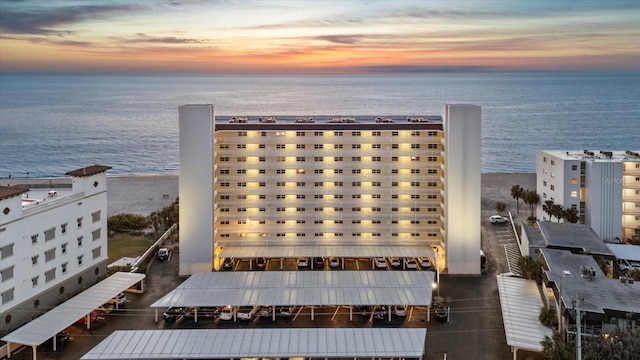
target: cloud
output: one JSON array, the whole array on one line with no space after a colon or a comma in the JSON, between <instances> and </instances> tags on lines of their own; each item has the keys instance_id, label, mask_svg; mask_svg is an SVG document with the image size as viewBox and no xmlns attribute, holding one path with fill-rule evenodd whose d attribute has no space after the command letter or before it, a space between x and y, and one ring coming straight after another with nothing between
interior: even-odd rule
<instances>
[{"instance_id":1,"label":"cloud","mask_svg":"<svg viewBox=\"0 0 640 360\"><path fill-rule=\"evenodd\" d=\"M42 1L43 6L29 7L17 1L13 2L19 6L7 6L6 4L0 8L0 29L5 33L16 34L39 35L64 35L72 32L64 30L58 29L62 26L98 18L103 18L110 14L127 13L138 8L132 5L85 5L75 6L53 7L47 6L48 3Z\"/></svg>"},{"instance_id":2,"label":"cloud","mask_svg":"<svg viewBox=\"0 0 640 360\"><path fill-rule=\"evenodd\" d=\"M186 38L177 37L173 36L157 37L150 36L146 34L142 33L135 34L138 37L120 39L118 40L127 43L143 43L166 44L199 44L206 43L209 41L204 39Z\"/></svg>"}]
</instances>

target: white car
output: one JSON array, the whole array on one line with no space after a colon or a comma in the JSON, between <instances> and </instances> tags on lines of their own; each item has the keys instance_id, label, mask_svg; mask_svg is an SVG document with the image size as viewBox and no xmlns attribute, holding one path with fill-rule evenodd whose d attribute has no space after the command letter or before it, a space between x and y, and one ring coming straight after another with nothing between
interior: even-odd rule
<instances>
[{"instance_id":1,"label":"white car","mask_svg":"<svg viewBox=\"0 0 640 360\"><path fill-rule=\"evenodd\" d=\"M431 269L432 269L433 265L429 258L421 258L420 260L420 264L421 268L426 269L424 270Z\"/></svg>"},{"instance_id":2,"label":"white car","mask_svg":"<svg viewBox=\"0 0 640 360\"><path fill-rule=\"evenodd\" d=\"M310 262L309 258L303 257L302 258L298 258L297 263L299 268L306 267L308 267Z\"/></svg>"},{"instance_id":3,"label":"white car","mask_svg":"<svg viewBox=\"0 0 640 360\"><path fill-rule=\"evenodd\" d=\"M399 258L397 257L392 257L390 260L391 267L394 268L400 268L401 266L401 262Z\"/></svg>"},{"instance_id":4,"label":"white car","mask_svg":"<svg viewBox=\"0 0 640 360\"><path fill-rule=\"evenodd\" d=\"M220 320L232 320L233 318L234 308L231 306L225 306L220 312L220 316L219 314Z\"/></svg>"},{"instance_id":5,"label":"white car","mask_svg":"<svg viewBox=\"0 0 640 360\"><path fill-rule=\"evenodd\" d=\"M243 306L238 309L236 317L240 320L251 320L260 308L259 306Z\"/></svg>"},{"instance_id":6,"label":"white car","mask_svg":"<svg viewBox=\"0 0 640 360\"><path fill-rule=\"evenodd\" d=\"M397 316L403 317L406 316L406 307L403 305L397 305L392 308L392 310L393 314Z\"/></svg>"},{"instance_id":7,"label":"white car","mask_svg":"<svg viewBox=\"0 0 640 360\"><path fill-rule=\"evenodd\" d=\"M336 257L331 257L329 260L329 264L331 268L336 268L340 267L340 259Z\"/></svg>"},{"instance_id":8,"label":"white car","mask_svg":"<svg viewBox=\"0 0 640 360\"><path fill-rule=\"evenodd\" d=\"M375 264L376 268L382 268L386 269L387 267L387 263L386 259L382 257L379 257L375 259Z\"/></svg>"},{"instance_id":9,"label":"white car","mask_svg":"<svg viewBox=\"0 0 640 360\"><path fill-rule=\"evenodd\" d=\"M405 260L405 265L406 269L417 269L417 262L416 260L412 258L409 258Z\"/></svg>"},{"instance_id":10,"label":"white car","mask_svg":"<svg viewBox=\"0 0 640 360\"><path fill-rule=\"evenodd\" d=\"M493 224L502 224L507 222L508 221L505 217L498 215L494 215L490 217L490 222Z\"/></svg>"}]
</instances>

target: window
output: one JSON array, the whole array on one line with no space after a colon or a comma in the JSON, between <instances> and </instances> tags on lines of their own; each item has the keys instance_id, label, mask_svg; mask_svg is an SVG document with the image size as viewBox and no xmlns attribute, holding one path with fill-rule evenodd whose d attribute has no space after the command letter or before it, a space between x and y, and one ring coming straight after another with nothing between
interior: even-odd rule
<instances>
[{"instance_id":1,"label":"window","mask_svg":"<svg viewBox=\"0 0 640 360\"><path fill-rule=\"evenodd\" d=\"M12 243L9 244L4 246L0 248L0 259L4 259L9 257L13 255L13 252L14 244Z\"/></svg>"},{"instance_id":2,"label":"window","mask_svg":"<svg viewBox=\"0 0 640 360\"><path fill-rule=\"evenodd\" d=\"M361 182L352 182L352 186L354 187L358 187L361 186Z\"/></svg>"},{"instance_id":3,"label":"window","mask_svg":"<svg viewBox=\"0 0 640 360\"><path fill-rule=\"evenodd\" d=\"M230 212L230 209L225 207L226 208L220 208L220 212Z\"/></svg>"},{"instance_id":4,"label":"window","mask_svg":"<svg viewBox=\"0 0 640 360\"><path fill-rule=\"evenodd\" d=\"M321 162L323 161L323 157L317 156L315 158L314 156L314 161L317 162Z\"/></svg>"},{"instance_id":5,"label":"window","mask_svg":"<svg viewBox=\"0 0 640 360\"><path fill-rule=\"evenodd\" d=\"M31 261L32 259L32 266L36 266L38 264L38 260L39 256L37 255L33 256L32 255Z\"/></svg>"},{"instance_id":6,"label":"window","mask_svg":"<svg viewBox=\"0 0 640 360\"><path fill-rule=\"evenodd\" d=\"M361 173L361 169L352 169L352 174L359 174Z\"/></svg>"},{"instance_id":7,"label":"window","mask_svg":"<svg viewBox=\"0 0 640 360\"><path fill-rule=\"evenodd\" d=\"M334 169L333 172L335 174L341 174L343 173L343 169Z\"/></svg>"},{"instance_id":8,"label":"window","mask_svg":"<svg viewBox=\"0 0 640 360\"><path fill-rule=\"evenodd\" d=\"M392 161L397 162L398 161L398 157L397 156L393 156L392 159Z\"/></svg>"},{"instance_id":9,"label":"window","mask_svg":"<svg viewBox=\"0 0 640 360\"><path fill-rule=\"evenodd\" d=\"M315 131L314 134L314 136L323 136L323 132L321 131Z\"/></svg>"},{"instance_id":10,"label":"window","mask_svg":"<svg viewBox=\"0 0 640 360\"><path fill-rule=\"evenodd\" d=\"M343 182L339 181L341 182L334 182L334 186L341 186L339 187L343 186Z\"/></svg>"},{"instance_id":11,"label":"window","mask_svg":"<svg viewBox=\"0 0 640 360\"><path fill-rule=\"evenodd\" d=\"M361 157L352 157L352 161L357 162L357 161L361 161Z\"/></svg>"},{"instance_id":12,"label":"window","mask_svg":"<svg viewBox=\"0 0 640 360\"><path fill-rule=\"evenodd\" d=\"M246 144L237 144L237 148L240 149L246 149Z\"/></svg>"},{"instance_id":13,"label":"window","mask_svg":"<svg viewBox=\"0 0 640 360\"><path fill-rule=\"evenodd\" d=\"M38 284L39 276L38 276L31 278L32 282L32 287L36 287Z\"/></svg>"},{"instance_id":14,"label":"window","mask_svg":"<svg viewBox=\"0 0 640 360\"><path fill-rule=\"evenodd\" d=\"M360 199L361 197L361 195L359 194L352 194L352 198L355 199Z\"/></svg>"},{"instance_id":15,"label":"window","mask_svg":"<svg viewBox=\"0 0 640 360\"><path fill-rule=\"evenodd\" d=\"M284 144L277 144L276 147L276 149L285 149L286 147L286 145Z\"/></svg>"},{"instance_id":16,"label":"window","mask_svg":"<svg viewBox=\"0 0 640 360\"><path fill-rule=\"evenodd\" d=\"M276 185L280 187L282 187L286 186L286 182L277 182Z\"/></svg>"},{"instance_id":17,"label":"window","mask_svg":"<svg viewBox=\"0 0 640 360\"><path fill-rule=\"evenodd\" d=\"M95 241L100 239L101 237L101 229L97 229L93 231L92 232L92 240Z\"/></svg>"},{"instance_id":18,"label":"window","mask_svg":"<svg viewBox=\"0 0 640 360\"><path fill-rule=\"evenodd\" d=\"M547 162L547 158L545 157L543 157L543 162L547 163L545 162Z\"/></svg>"},{"instance_id":19,"label":"window","mask_svg":"<svg viewBox=\"0 0 640 360\"><path fill-rule=\"evenodd\" d=\"M418 194L412 194L411 197L411 199L420 199L420 195Z\"/></svg>"},{"instance_id":20,"label":"window","mask_svg":"<svg viewBox=\"0 0 640 360\"><path fill-rule=\"evenodd\" d=\"M381 197L381 195L379 194L373 194L371 195L373 199L380 199Z\"/></svg>"},{"instance_id":21,"label":"window","mask_svg":"<svg viewBox=\"0 0 640 360\"><path fill-rule=\"evenodd\" d=\"M306 186L306 182L296 182L296 186L299 187L304 187Z\"/></svg>"},{"instance_id":22,"label":"window","mask_svg":"<svg viewBox=\"0 0 640 360\"><path fill-rule=\"evenodd\" d=\"M83 264L83 255L81 255L77 257L77 263L78 267L82 266Z\"/></svg>"},{"instance_id":23,"label":"window","mask_svg":"<svg viewBox=\"0 0 640 360\"><path fill-rule=\"evenodd\" d=\"M315 144L314 147L314 149L323 149L323 144Z\"/></svg>"},{"instance_id":24,"label":"window","mask_svg":"<svg viewBox=\"0 0 640 360\"><path fill-rule=\"evenodd\" d=\"M229 144L220 144L220 149L229 149Z\"/></svg>"},{"instance_id":25,"label":"window","mask_svg":"<svg viewBox=\"0 0 640 360\"><path fill-rule=\"evenodd\" d=\"M220 156L220 161L223 162L229 162L230 160L230 158L225 156L221 157Z\"/></svg>"},{"instance_id":26,"label":"window","mask_svg":"<svg viewBox=\"0 0 640 360\"><path fill-rule=\"evenodd\" d=\"M297 131L296 134L297 137L303 137L305 136L305 132L301 131Z\"/></svg>"},{"instance_id":27,"label":"window","mask_svg":"<svg viewBox=\"0 0 640 360\"><path fill-rule=\"evenodd\" d=\"M412 207L411 210L411 212L420 212L420 208L418 208ZM430 207L429 209L431 209Z\"/></svg>"},{"instance_id":28,"label":"window","mask_svg":"<svg viewBox=\"0 0 640 360\"><path fill-rule=\"evenodd\" d=\"M430 181L427 183L428 187L437 187L437 182L433 181Z\"/></svg>"},{"instance_id":29,"label":"window","mask_svg":"<svg viewBox=\"0 0 640 360\"><path fill-rule=\"evenodd\" d=\"M83 218L81 217L77 219L77 227L78 229L82 228L82 226Z\"/></svg>"},{"instance_id":30,"label":"window","mask_svg":"<svg viewBox=\"0 0 640 360\"><path fill-rule=\"evenodd\" d=\"M334 157L334 161L337 162L343 161L343 157L339 156L341 157Z\"/></svg>"},{"instance_id":31,"label":"window","mask_svg":"<svg viewBox=\"0 0 640 360\"><path fill-rule=\"evenodd\" d=\"M220 187L229 187L230 185L230 183L228 182L221 182L220 185Z\"/></svg>"},{"instance_id":32,"label":"window","mask_svg":"<svg viewBox=\"0 0 640 360\"><path fill-rule=\"evenodd\" d=\"M93 259L99 258L101 254L101 247L97 247L97 248L92 249L92 253Z\"/></svg>"},{"instance_id":33,"label":"window","mask_svg":"<svg viewBox=\"0 0 640 360\"><path fill-rule=\"evenodd\" d=\"M437 149L438 147L438 145L434 143L430 143L429 145L428 143L428 149Z\"/></svg>"},{"instance_id":34,"label":"window","mask_svg":"<svg viewBox=\"0 0 640 360\"><path fill-rule=\"evenodd\" d=\"M307 197L303 194L299 194L295 196L297 197L295 198L300 199L304 199Z\"/></svg>"},{"instance_id":35,"label":"window","mask_svg":"<svg viewBox=\"0 0 640 360\"><path fill-rule=\"evenodd\" d=\"M3 282L7 281L13 278L14 274L14 266L11 266L4 269L0 270L0 281Z\"/></svg>"},{"instance_id":36,"label":"window","mask_svg":"<svg viewBox=\"0 0 640 360\"><path fill-rule=\"evenodd\" d=\"M316 199L323 199L323 194L315 194L314 197Z\"/></svg>"},{"instance_id":37,"label":"window","mask_svg":"<svg viewBox=\"0 0 640 360\"><path fill-rule=\"evenodd\" d=\"M398 174L398 169L392 169L392 174Z\"/></svg>"},{"instance_id":38,"label":"window","mask_svg":"<svg viewBox=\"0 0 640 360\"><path fill-rule=\"evenodd\" d=\"M45 262L48 262L55 259L55 248L53 248L48 250L44 253L45 255Z\"/></svg>"},{"instance_id":39,"label":"window","mask_svg":"<svg viewBox=\"0 0 640 360\"><path fill-rule=\"evenodd\" d=\"M576 165L572 165L571 169L574 171L578 170L578 166Z\"/></svg>"},{"instance_id":40,"label":"window","mask_svg":"<svg viewBox=\"0 0 640 360\"><path fill-rule=\"evenodd\" d=\"M92 213L92 222L94 223L100 221L101 212L99 211L97 211Z\"/></svg>"},{"instance_id":41,"label":"window","mask_svg":"<svg viewBox=\"0 0 640 360\"><path fill-rule=\"evenodd\" d=\"M434 207L431 207L427 208L427 211L430 212L437 212L438 210L438 209Z\"/></svg>"},{"instance_id":42,"label":"window","mask_svg":"<svg viewBox=\"0 0 640 360\"><path fill-rule=\"evenodd\" d=\"M259 162L265 162L266 160L266 158L264 157L259 157Z\"/></svg>"},{"instance_id":43,"label":"window","mask_svg":"<svg viewBox=\"0 0 640 360\"><path fill-rule=\"evenodd\" d=\"M414 149L418 149L420 148L420 144L411 144L411 148Z\"/></svg>"},{"instance_id":44,"label":"window","mask_svg":"<svg viewBox=\"0 0 640 360\"><path fill-rule=\"evenodd\" d=\"M343 144L334 144L334 147L332 148L337 149L343 149Z\"/></svg>"},{"instance_id":45,"label":"window","mask_svg":"<svg viewBox=\"0 0 640 360\"><path fill-rule=\"evenodd\" d=\"M334 131L334 136L343 136L343 132L341 131Z\"/></svg>"},{"instance_id":46,"label":"window","mask_svg":"<svg viewBox=\"0 0 640 360\"><path fill-rule=\"evenodd\" d=\"M376 187L380 187L381 186L381 182L372 182L372 186Z\"/></svg>"},{"instance_id":47,"label":"window","mask_svg":"<svg viewBox=\"0 0 640 360\"><path fill-rule=\"evenodd\" d=\"M304 220L296 220L296 223L299 224L304 224L307 222Z\"/></svg>"},{"instance_id":48,"label":"window","mask_svg":"<svg viewBox=\"0 0 640 360\"><path fill-rule=\"evenodd\" d=\"M546 187L547 185L547 181L545 180L543 180L543 186Z\"/></svg>"},{"instance_id":49,"label":"window","mask_svg":"<svg viewBox=\"0 0 640 360\"><path fill-rule=\"evenodd\" d=\"M398 186L398 182L397 181L393 181L392 183L392 187L397 187Z\"/></svg>"},{"instance_id":50,"label":"window","mask_svg":"<svg viewBox=\"0 0 640 360\"><path fill-rule=\"evenodd\" d=\"M238 207L237 212L246 212L247 211L246 208L239 208Z\"/></svg>"},{"instance_id":51,"label":"window","mask_svg":"<svg viewBox=\"0 0 640 360\"><path fill-rule=\"evenodd\" d=\"M55 268L48 270L45 273L45 281L47 282L51 282L49 281L55 280Z\"/></svg>"},{"instance_id":52,"label":"window","mask_svg":"<svg viewBox=\"0 0 640 360\"><path fill-rule=\"evenodd\" d=\"M305 159L307 158L303 157L296 157L296 161L299 162L305 162Z\"/></svg>"},{"instance_id":53,"label":"window","mask_svg":"<svg viewBox=\"0 0 640 360\"><path fill-rule=\"evenodd\" d=\"M237 185L239 187L246 187L246 182L238 182Z\"/></svg>"},{"instance_id":54,"label":"window","mask_svg":"<svg viewBox=\"0 0 640 360\"><path fill-rule=\"evenodd\" d=\"M411 161L420 161L420 157L418 156L412 156L411 159Z\"/></svg>"},{"instance_id":55,"label":"window","mask_svg":"<svg viewBox=\"0 0 640 360\"><path fill-rule=\"evenodd\" d=\"M428 169L428 172L426 173L431 174L437 174L437 169Z\"/></svg>"},{"instance_id":56,"label":"window","mask_svg":"<svg viewBox=\"0 0 640 360\"><path fill-rule=\"evenodd\" d=\"M555 161L553 160L551 160L550 163L551 165L555 165Z\"/></svg>"},{"instance_id":57,"label":"window","mask_svg":"<svg viewBox=\"0 0 640 360\"><path fill-rule=\"evenodd\" d=\"M55 238L55 227L48 229L44 231L45 237L45 241L47 241L51 240Z\"/></svg>"},{"instance_id":58,"label":"window","mask_svg":"<svg viewBox=\"0 0 640 360\"><path fill-rule=\"evenodd\" d=\"M359 131L353 131L352 134L352 136L361 136L361 132Z\"/></svg>"},{"instance_id":59,"label":"window","mask_svg":"<svg viewBox=\"0 0 640 360\"><path fill-rule=\"evenodd\" d=\"M61 234L63 235L67 233L67 223L63 223L65 224L61 224Z\"/></svg>"},{"instance_id":60,"label":"window","mask_svg":"<svg viewBox=\"0 0 640 360\"><path fill-rule=\"evenodd\" d=\"M411 169L411 173L414 174L418 174L420 173L420 169Z\"/></svg>"},{"instance_id":61,"label":"window","mask_svg":"<svg viewBox=\"0 0 640 360\"><path fill-rule=\"evenodd\" d=\"M431 200L435 200L437 199L437 195L433 194L429 194L428 196L427 194L427 199ZM418 196L419 198L419 195L415 195Z\"/></svg>"},{"instance_id":62,"label":"window","mask_svg":"<svg viewBox=\"0 0 640 360\"><path fill-rule=\"evenodd\" d=\"M239 131L238 134L239 137L245 137L247 136L247 132L245 131Z\"/></svg>"},{"instance_id":63,"label":"window","mask_svg":"<svg viewBox=\"0 0 640 360\"><path fill-rule=\"evenodd\" d=\"M430 162L434 162L438 161L438 157L436 156L430 156L426 159Z\"/></svg>"},{"instance_id":64,"label":"window","mask_svg":"<svg viewBox=\"0 0 640 360\"><path fill-rule=\"evenodd\" d=\"M392 136L398 136L399 134L399 132L397 131L392 131Z\"/></svg>"},{"instance_id":65,"label":"window","mask_svg":"<svg viewBox=\"0 0 640 360\"><path fill-rule=\"evenodd\" d=\"M411 182L411 186L414 187L418 187L420 186L420 182ZM431 183L435 184L432 186L436 186L435 183L436 182L429 182L429 184ZM431 186L433 185L428 185Z\"/></svg>"},{"instance_id":66,"label":"window","mask_svg":"<svg viewBox=\"0 0 640 360\"><path fill-rule=\"evenodd\" d=\"M352 144L352 149L361 149L361 144Z\"/></svg>"},{"instance_id":67,"label":"window","mask_svg":"<svg viewBox=\"0 0 640 360\"><path fill-rule=\"evenodd\" d=\"M334 211L338 212L342 212L343 211L343 207L334 207Z\"/></svg>"},{"instance_id":68,"label":"window","mask_svg":"<svg viewBox=\"0 0 640 360\"><path fill-rule=\"evenodd\" d=\"M277 196L276 194L276 199L285 199L286 197L286 195L282 194L278 194Z\"/></svg>"},{"instance_id":69,"label":"window","mask_svg":"<svg viewBox=\"0 0 640 360\"><path fill-rule=\"evenodd\" d=\"M437 136L438 136L438 132L436 131L428 131L428 136L432 137Z\"/></svg>"},{"instance_id":70,"label":"window","mask_svg":"<svg viewBox=\"0 0 640 360\"><path fill-rule=\"evenodd\" d=\"M222 175L226 175L230 173L231 172L227 169L223 170L220 170L220 174Z\"/></svg>"},{"instance_id":71,"label":"window","mask_svg":"<svg viewBox=\"0 0 640 360\"><path fill-rule=\"evenodd\" d=\"M572 184L577 184L577 178L572 178L571 181Z\"/></svg>"},{"instance_id":72,"label":"window","mask_svg":"<svg viewBox=\"0 0 640 360\"><path fill-rule=\"evenodd\" d=\"M246 157L244 156L240 156L238 157L237 157L236 161L239 162L246 162Z\"/></svg>"},{"instance_id":73,"label":"window","mask_svg":"<svg viewBox=\"0 0 640 360\"><path fill-rule=\"evenodd\" d=\"M11 288L7 290L1 293L0 292L1 304L3 305L8 303L14 299L14 292L15 288Z\"/></svg>"},{"instance_id":74,"label":"window","mask_svg":"<svg viewBox=\"0 0 640 360\"><path fill-rule=\"evenodd\" d=\"M286 208L282 207L278 207L277 210L277 212L282 212L286 211Z\"/></svg>"},{"instance_id":75,"label":"window","mask_svg":"<svg viewBox=\"0 0 640 360\"><path fill-rule=\"evenodd\" d=\"M379 131L372 131L372 136L381 136L381 132Z\"/></svg>"},{"instance_id":76,"label":"window","mask_svg":"<svg viewBox=\"0 0 640 360\"><path fill-rule=\"evenodd\" d=\"M372 144L372 149L381 149L381 144Z\"/></svg>"},{"instance_id":77,"label":"window","mask_svg":"<svg viewBox=\"0 0 640 360\"><path fill-rule=\"evenodd\" d=\"M62 274L66 274L67 273L68 263L69 262L64 262L66 263L61 264L61 272Z\"/></svg>"},{"instance_id":78,"label":"window","mask_svg":"<svg viewBox=\"0 0 640 360\"><path fill-rule=\"evenodd\" d=\"M266 148L265 144L259 144L259 149L265 149Z\"/></svg>"},{"instance_id":79,"label":"window","mask_svg":"<svg viewBox=\"0 0 640 360\"><path fill-rule=\"evenodd\" d=\"M296 210L298 212L305 212L306 208L301 207L297 207Z\"/></svg>"},{"instance_id":80,"label":"window","mask_svg":"<svg viewBox=\"0 0 640 360\"><path fill-rule=\"evenodd\" d=\"M83 236L81 236L77 238L77 245L78 247L82 247L83 241Z\"/></svg>"},{"instance_id":81,"label":"window","mask_svg":"<svg viewBox=\"0 0 640 360\"><path fill-rule=\"evenodd\" d=\"M238 169L237 172L237 174L246 174L246 169Z\"/></svg>"},{"instance_id":82,"label":"window","mask_svg":"<svg viewBox=\"0 0 640 360\"><path fill-rule=\"evenodd\" d=\"M323 182L314 182L314 186L318 187L322 187L323 186Z\"/></svg>"},{"instance_id":83,"label":"window","mask_svg":"<svg viewBox=\"0 0 640 360\"><path fill-rule=\"evenodd\" d=\"M379 162L381 161L381 157L377 156L375 156L370 159L373 159L371 160L375 162Z\"/></svg>"},{"instance_id":84,"label":"window","mask_svg":"<svg viewBox=\"0 0 640 360\"><path fill-rule=\"evenodd\" d=\"M381 210L381 208L379 207L373 207L371 210L374 212L380 212Z\"/></svg>"},{"instance_id":85,"label":"window","mask_svg":"<svg viewBox=\"0 0 640 360\"><path fill-rule=\"evenodd\" d=\"M227 220L223 220L219 222L221 223L219 224L224 225L228 225L231 223Z\"/></svg>"},{"instance_id":86,"label":"window","mask_svg":"<svg viewBox=\"0 0 640 360\"><path fill-rule=\"evenodd\" d=\"M372 169L372 174L381 174L381 170L379 169Z\"/></svg>"},{"instance_id":87,"label":"window","mask_svg":"<svg viewBox=\"0 0 640 360\"><path fill-rule=\"evenodd\" d=\"M555 189L554 185L551 185L550 188L552 190L554 190Z\"/></svg>"},{"instance_id":88,"label":"window","mask_svg":"<svg viewBox=\"0 0 640 360\"><path fill-rule=\"evenodd\" d=\"M399 147L399 145L397 144L392 144L392 149L398 149Z\"/></svg>"}]
</instances>

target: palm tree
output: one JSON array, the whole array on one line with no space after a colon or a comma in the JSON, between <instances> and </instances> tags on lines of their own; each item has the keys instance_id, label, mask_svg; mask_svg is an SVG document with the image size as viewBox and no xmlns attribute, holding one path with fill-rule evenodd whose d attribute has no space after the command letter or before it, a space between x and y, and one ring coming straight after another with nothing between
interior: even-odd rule
<instances>
[{"instance_id":1,"label":"palm tree","mask_svg":"<svg viewBox=\"0 0 640 360\"><path fill-rule=\"evenodd\" d=\"M567 208L564 212L564 217L567 222L572 223L576 223L579 221L579 217L577 209L571 208Z\"/></svg>"},{"instance_id":2,"label":"palm tree","mask_svg":"<svg viewBox=\"0 0 640 360\"><path fill-rule=\"evenodd\" d=\"M551 207L551 214L555 216L556 217L558 222L563 218L564 212L562 205L558 204L553 204Z\"/></svg>"},{"instance_id":3,"label":"palm tree","mask_svg":"<svg viewBox=\"0 0 640 360\"><path fill-rule=\"evenodd\" d=\"M524 273L524 277L531 280L535 280L538 282L541 278L542 271L541 268L541 264L534 258L530 256L520 256L518 260L518 264Z\"/></svg>"},{"instance_id":4,"label":"palm tree","mask_svg":"<svg viewBox=\"0 0 640 360\"><path fill-rule=\"evenodd\" d=\"M545 200L544 204L542 206L543 211L549 216L549 222L551 219L552 215L551 210L552 212L552 206L554 205L554 201L552 200Z\"/></svg>"},{"instance_id":5,"label":"palm tree","mask_svg":"<svg viewBox=\"0 0 640 360\"><path fill-rule=\"evenodd\" d=\"M554 330L552 337L545 336L544 340L541 343L543 347L543 352L547 359L552 360L566 360L575 359L575 346L571 343L565 343L564 338L564 333Z\"/></svg>"},{"instance_id":6,"label":"palm tree","mask_svg":"<svg viewBox=\"0 0 640 360\"><path fill-rule=\"evenodd\" d=\"M515 200L516 198L517 210L518 215L519 213L519 199L524 197L525 190L519 185L517 184L512 186L511 191L511 195Z\"/></svg>"},{"instance_id":7,"label":"palm tree","mask_svg":"<svg viewBox=\"0 0 640 360\"><path fill-rule=\"evenodd\" d=\"M506 203L501 201L497 201L495 205L495 208L498 213L503 213L506 209Z\"/></svg>"},{"instance_id":8,"label":"palm tree","mask_svg":"<svg viewBox=\"0 0 640 360\"><path fill-rule=\"evenodd\" d=\"M534 212L537 205L540 201L540 197L535 190L525 190L524 194L523 199L524 202L529 205L530 209L530 216L531 218L535 218Z\"/></svg>"}]
</instances>

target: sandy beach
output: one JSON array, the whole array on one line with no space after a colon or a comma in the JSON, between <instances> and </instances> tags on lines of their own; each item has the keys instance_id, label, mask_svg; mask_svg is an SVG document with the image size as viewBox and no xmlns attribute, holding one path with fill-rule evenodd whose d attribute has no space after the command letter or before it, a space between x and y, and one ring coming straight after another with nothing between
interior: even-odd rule
<instances>
[{"instance_id":1,"label":"sandy beach","mask_svg":"<svg viewBox=\"0 0 640 360\"><path fill-rule=\"evenodd\" d=\"M142 176L109 176L107 181L108 191L108 216L120 213L135 213L147 216L152 212L171 204L178 196L179 191L178 180L178 175L146 175ZM493 210L496 201L505 201L508 205L508 210L515 210L515 201L510 194L511 185L518 184L527 189L535 189L536 174L532 173L483 173L482 178L482 210ZM0 184L14 186L18 184L49 184L53 187L63 184L70 185L71 178L35 179L17 179L1 179Z\"/></svg>"}]
</instances>

